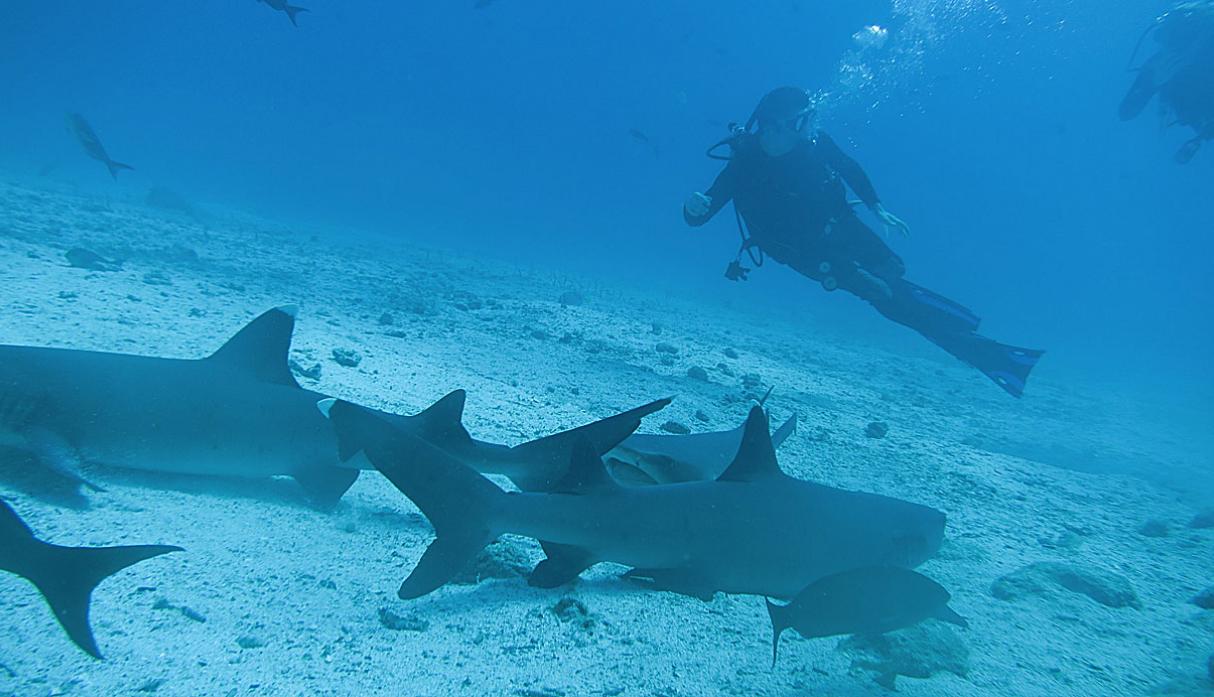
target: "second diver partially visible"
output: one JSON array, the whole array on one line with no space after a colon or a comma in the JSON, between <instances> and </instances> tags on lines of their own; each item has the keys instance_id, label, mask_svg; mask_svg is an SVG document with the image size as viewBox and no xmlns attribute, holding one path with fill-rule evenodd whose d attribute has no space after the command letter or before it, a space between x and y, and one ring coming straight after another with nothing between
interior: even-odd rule
<instances>
[{"instance_id":1,"label":"second diver partially visible","mask_svg":"<svg viewBox=\"0 0 1214 697\"><path fill-rule=\"evenodd\" d=\"M1174 123L1190 128L1194 134L1177 151L1175 158L1180 164L1189 163L1204 141L1214 140L1214 0L1198 0L1180 4L1161 15L1142 37L1153 32L1158 49L1138 69L1138 75L1120 104L1119 113L1122 120L1131 120L1141 113L1153 97L1157 97L1161 112Z\"/></svg>"},{"instance_id":2,"label":"second diver partially visible","mask_svg":"<svg viewBox=\"0 0 1214 697\"><path fill-rule=\"evenodd\" d=\"M706 193L694 192L684 204L684 218L690 226L704 225L732 199L743 238L742 249L725 274L732 280L744 279L750 269L741 266L744 251L756 266L762 263L764 254L818 282L828 291L841 288L872 304L886 318L913 329L963 362L972 365L1013 396L1021 397L1028 377L1043 351L1001 344L977 333L980 318L963 306L906 280L904 262L856 215L847 199L845 182L884 224L907 234L907 225L884 208L871 182L858 163L843 152L827 134L812 127L814 108L810 93L798 87L781 87L765 95L745 126L735 127L733 136L710 149L709 156L729 162ZM724 144L731 148L728 156L713 154Z\"/></svg>"}]
</instances>

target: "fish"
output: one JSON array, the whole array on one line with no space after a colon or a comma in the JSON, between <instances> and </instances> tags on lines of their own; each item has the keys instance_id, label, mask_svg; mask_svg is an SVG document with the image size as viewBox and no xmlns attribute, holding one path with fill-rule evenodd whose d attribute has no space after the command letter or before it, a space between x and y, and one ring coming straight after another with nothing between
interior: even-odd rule
<instances>
[{"instance_id":1,"label":"fish","mask_svg":"<svg viewBox=\"0 0 1214 697\"><path fill-rule=\"evenodd\" d=\"M306 8L291 5L285 0L257 0L267 5L275 10L286 13L292 25L298 27L296 16L300 13L311 11Z\"/></svg>"},{"instance_id":2,"label":"fish","mask_svg":"<svg viewBox=\"0 0 1214 697\"><path fill-rule=\"evenodd\" d=\"M789 604L780 606L767 599L767 607L773 629L773 669L776 664L780 636L787 629L794 629L806 639L848 634L879 634L911 626L929 618L935 618L964 627L969 623L949 607L950 594L935 581L913 570L892 566L852 569L819 579L797 594Z\"/></svg>"},{"instance_id":3,"label":"fish","mask_svg":"<svg viewBox=\"0 0 1214 697\"><path fill-rule=\"evenodd\" d=\"M740 446L745 428L745 423L732 430L681 435L655 434L633 434L607 453L603 459L613 477L622 483L639 484L662 484L693 481L711 481L719 477L731 463ZM786 420L772 435L773 446L777 448L796 430L796 415Z\"/></svg>"},{"instance_id":4,"label":"fish","mask_svg":"<svg viewBox=\"0 0 1214 697\"><path fill-rule=\"evenodd\" d=\"M121 170L134 170L133 166L113 160L108 154L97 135L88 122L83 116L77 113L70 113L67 117L68 126L89 157L105 164L113 179L117 182L117 173Z\"/></svg>"},{"instance_id":5,"label":"fish","mask_svg":"<svg viewBox=\"0 0 1214 697\"><path fill-rule=\"evenodd\" d=\"M86 248L76 247L67 251L64 256L68 262L69 266L82 269L105 272L113 272L121 270L122 261L108 259Z\"/></svg>"},{"instance_id":6,"label":"fish","mask_svg":"<svg viewBox=\"0 0 1214 697\"><path fill-rule=\"evenodd\" d=\"M538 539L547 554L527 579L531 585L548 588L570 582L595 563L613 562L632 567L625 577L645 582L654 588L705 598L720 592L791 598L815 580L851 569L884 565L917 566L937 551L944 535L945 514L932 508L875 494L845 491L790 477L779 469L764 410L756 405L748 416L739 452L717 480L637 487L622 486L610 477L597 450L587 439L578 439L565 476L547 491L507 494L490 480L422 440L355 404L329 398L316 405L334 424L342 459L362 454L427 516L437 535L397 592L401 599L419 598L445 585L477 552L505 532Z\"/></svg>"},{"instance_id":7,"label":"fish","mask_svg":"<svg viewBox=\"0 0 1214 697\"><path fill-rule=\"evenodd\" d=\"M0 498L0 570L15 574L31 582L40 592L69 638L83 651L99 660L103 658L94 636L89 620L92 591L109 576L137 563L169 553L183 551L180 547L164 545L115 546L109 547L70 547L51 544L38 539L9 504Z\"/></svg>"},{"instance_id":8,"label":"fish","mask_svg":"<svg viewBox=\"0 0 1214 697\"><path fill-rule=\"evenodd\" d=\"M363 470L374 469L366 460L339 461L337 441L329 422L316 411L315 404L328 396L301 388L290 371L288 357L296 314L295 306L280 306L258 316L207 358L195 359L165 358L70 349L0 345L0 405L13 405L0 411L0 442L31 452L44 466L68 478L93 487L81 472L86 463L153 472L243 478L294 477L317 508L333 508ZM663 400L574 429L512 447L473 439L461 423L466 394L457 389L415 415L378 414L398 427L429 441L466 465L514 477L530 486L543 487L568 458L575 438L588 438L604 453L637 428L643 416L670 403Z\"/></svg>"}]
</instances>

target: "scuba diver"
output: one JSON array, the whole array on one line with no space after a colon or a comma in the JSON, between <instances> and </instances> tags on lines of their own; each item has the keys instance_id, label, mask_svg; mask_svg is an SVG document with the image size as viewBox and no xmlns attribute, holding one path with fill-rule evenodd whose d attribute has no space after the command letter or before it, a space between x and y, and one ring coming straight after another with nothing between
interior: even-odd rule
<instances>
[{"instance_id":1,"label":"scuba diver","mask_svg":"<svg viewBox=\"0 0 1214 697\"><path fill-rule=\"evenodd\" d=\"M915 330L963 362L972 365L1013 396L1021 397L1029 374L1043 352L1001 344L976 333L981 318L963 306L904 279L905 263L857 216L847 198L845 183L885 225L908 235L908 225L884 208L871 182L858 163L843 152L827 134L813 127L814 103L806 89L783 86L765 95L744 127L731 123L732 136L709 148L708 156L728 162L706 193L694 192L684 204L684 217L689 226L703 226L732 199L743 244L725 274L731 280L745 280L750 269L742 265L744 252L755 267L761 266L766 255L816 281L828 292L840 288L865 300L886 318ZM723 145L730 148L729 156L716 153Z\"/></svg>"},{"instance_id":2,"label":"scuba diver","mask_svg":"<svg viewBox=\"0 0 1214 697\"><path fill-rule=\"evenodd\" d=\"M1214 140L1214 0L1199 0L1180 4L1158 17L1142 36L1131 60L1137 56L1138 49L1147 35L1153 32L1159 49L1138 68L1138 75L1120 104L1119 115L1123 121L1132 119L1139 115L1153 97L1157 96L1161 111L1174 117L1172 123L1189 127L1195 134L1182 145L1174 157L1179 164L1189 163L1205 140Z\"/></svg>"}]
</instances>

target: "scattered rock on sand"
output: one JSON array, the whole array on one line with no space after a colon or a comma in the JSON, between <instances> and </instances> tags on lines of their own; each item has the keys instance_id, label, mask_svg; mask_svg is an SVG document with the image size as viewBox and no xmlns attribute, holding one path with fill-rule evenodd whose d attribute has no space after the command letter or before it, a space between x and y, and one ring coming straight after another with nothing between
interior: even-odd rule
<instances>
[{"instance_id":1,"label":"scattered rock on sand","mask_svg":"<svg viewBox=\"0 0 1214 697\"><path fill-rule=\"evenodd\" d=\"M1190 600L1191 602L1201 608L1209 610L1214 609L1214 586L1207 588Z\"/></svg>"},{"instance_id":2,"label":"scattered rock on sand","mask_svg":"<svg viewBox=\"0 0 1214 697\"><path fill-rule=\"evenodd\" d=\"M335 348L332 352L333 360L340 365L347 367L356 367L361 363L362 357L358 352L352 349L344 348Z\"/></svg>"},{"instance_id":3,"label":"scattered rock on sand","mask_svg":"<svg viewBox=\"0 0 1214 697\"><path fill-rule=\"evenodd\" d=\"M658 353L667 354L673 356L679 354L679 349L673 345L665 342L662 342L657 344L655 348Z\"/></svg>"},{"instance_id":4,"label":"scattered rock on sand","mask_svg":"<svg viewBox=\"0 0 1214 697\"><path fill-rule=\"evenodd\" d=\"M1138 530L1139 534L1146 537L1157 538L1167 537L1170 528L1166 522L1156 519L1152 519L1145 522Z\"/></svg>"},{"instance_id":5,"label":"scattered rock on sand","mask_svg":"<svg viewBox=\"0 0 1214 697\"><path fill-rule=\"evenodd\" d=\"M883 438L887 435L889 428L886 423L879 421L875 421L870 423L866 426L865 433L866 437L875 439L879 439Z\"/></svg>"},{"instance_id":6,"label":"scattered rock on sand","mask_svg":"<svg viewBox=\"0 0 1214 697\"><path fill-rule=\"evenodd\" d=\"M969 650L959 636L947 625L933 620L909 628L881 635L856 635L840 642L837 649L852 655L852 668L877 672L876 681L888 689L895 689L895 678L900 675L915 678L928 678L939 672L949 672L963 678L967 676L969 665Z\"/></svg>"},{"instance_id":7,"label":"scattered rock on sand","mask_svg":"<svg viewBox=\"0 0 1214 697\"><path fill-rule=\"evenodd\" d=\"M701 381L707 382L709 378L706 369L699 366L693 366L688 369L687 374L689 378Z\"/></svg>"},{"instance_id":8,"label":"scattered rock on sand","mask_svg":"<svg viewBox=\"0 0 1214 697\"><path fill-rule=\"evenodd\" d=\"M660 428L664 432L677 435L686 435L691 433L690 429L686 426L676 421L671 420L664 423Z\"/></svg>"},{"instance_id":9,"label":"scattered rock on sand","mask_svg":"<svg viewBox=\"0 0 1214 697\"><path fill-rule=\"evenodd\" d=\"M739 356L738 352L734 348L728 347L723 350L724 355L729 358L734 359L738 358Z\"/></svg>"},{"instance_id":10,"label":"scattered rock on sand","mask_svg":"<svg viewBox=\"0 0 1214 697\"><path fill-rule=\"evenodd\" d=\"M474 585L486 579L506 579L526 576L530 570L532 565L529 558L515 546L508 542L499 540L491 544L483 550L452 579L452 583L462 585Z\"/></svg>"},{"instance_id":11,"label":"scattered rock on sand","mask_svg":"<svg viewBox=\"0 0 1214 697\"><path fill-rule=\"evenodd\" d=\"M563 306L581 306L584 302L584 297L578 291L572 290L562 292L557 301Z\"/></svg>"},{"instance_id":12,"label":"scattered rock on sand","mask_svg":"<svg viewBox=\"0 0 1214 697\"><path fill-rule=\"evenodd\" d=\"M412 614L405 616L399 615L387 607L379 609L378 614L380 622L385 628L395 631L402 631L423 632L429 629L429 621Z\"/></svg>"},{"instance_id":13,"label":"scattered rock on sand","mask_svg":"<svg viewBox=\"0 0 1214 697\"><path fill-rule=\"evenodd\" d=\"M322 374L322 366L318 363L313 364L310 368L306 368L294 359L289 359L289 369L296 375L313 380L319 380Z\"/></svg>"},{"instance_id":14,"label":"scattered rock on sand","mask_svg":"<svg viewBox=\"0 0 1214 697\"><path fill-rule=\"evenodd\" d=\"M395 318L391 313L385 312L381 314L378 320L378 324L381 326L391 326L395 324Z\"/></svg>"},{"instance_id":15,"label":"scattered rock on sand","mask_svg":"<svg viewBox=\"0 0 1214 697\"><path fill-rule=\"evenodd\" d=\"M112 272L121 270L121 262L107 259L93 251L83 248L77 247L71 249L64 254L70 266L95 271Z\"/></svg>"},{"instance_id":16,"label":"scattered rock on sand","mask_svg":"<svg viewBox=\"0 0 1214 697\"><path fill-rule=\"evenodd\" d=\"M241 635L237 640L237 644L243 649L255 649L264 647L267 643L262 637L251 634Z\"/></svg>"},{"instance_id":17,"label":"scattered rock on sand","mask_svg":"<svg viewBox=\"0 0 1214 697\"><path fill-rule=\"evenodd\" d=\"M1214 509L1210 509L1197 514L1189 523L1189 528L1200 529L1205 529L1214 528Z\"/></svg>"},{"instance_id":18,"label":"scattered rock on sand","mask_svg":"<svg viewBox=\"0 0 1214 697\"><path fill-rule=\"evenodd\" d=\"M1114 608L1130 607L1137 608L1142 607L1136 594L1126 578L1117 574L1097 569L1083 568L1056 562L1042 562L1029 565L995 580L990 591L998 599L1010 601L1032 596L1048 595L1053 589L1060 588L1082 594L1103 605Z\"/></svg>"}]
</instances>

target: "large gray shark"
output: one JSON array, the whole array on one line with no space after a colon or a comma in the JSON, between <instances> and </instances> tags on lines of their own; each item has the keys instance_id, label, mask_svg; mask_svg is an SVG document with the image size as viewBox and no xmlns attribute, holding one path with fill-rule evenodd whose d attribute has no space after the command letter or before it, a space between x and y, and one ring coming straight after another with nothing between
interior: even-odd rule
<instances>
[{"instance_id":1,"label":"large gray shark","mask_svg":"<svg viewBox=\"0 0 1214 697\"><path fill-rule=\"evenodd\" d=\"M741 445L745 423L732 430L681 435L653 434L633 434L607 453L603 459L613 477L622 483L637 484L662 484L695 481L709 481L717 479L731 463ZM773 447L778 448L796 429L796 415L786 420L772 435Z\"/></svg>"},{"instance_id":2,"label":"large gray shark","mask_svg":"<svg viewBox=\"0 0 1214 697\"><path fill-rule=\"evenodd\" d=\"M358 477L360 462L340 467L333 428L314 408L325 395L300 388L289 370L288 355L295 315L293 306L272 309L251 322L211 356L201 359L172 359L55 348L0 346L0 440L32 452L45 465L80 482L79 465L88 462L147 471L257 478L284 475L295 477L318 506L334 505ZM587 438L604 453L637 428L643 416L666 405L666 399L588 425L511 448L473 440L461 423L465 392L455 391L416 416L381 415L397 426L431 442L470 467L514 477L529 486L544 487L559 462L567 462L575 439Z\"/></svg>"},{"instance_id":3,"label":"large gray shark","mask_svg":"<svg viewBox=\"0 0 1214 697\"><path fill-rule=\"evenodd\" d=\"M632 576L652 580L655 587L705 597L717 591L791 598L817 579L857 568L891 565L913 567L934 554L942 540L946 516L935 509L874 494L844 491L788 477L778 467L765 413L756 405L749 414L739 452L724 473L715 481L634 487L622 486L609 476L599 455L588 441L579 441L566 476L547 493L529 492L509 494L444 452L359 406L327 399L317 405L333 421L343 459L362 452L389 480L418 506L436 529L436 538L398 591L402 599L418 598L442 586L482 548L505 532L539 539L548 557L534 571L532 584L547 587L567 583L596 562L611 561L634 567Z\"/></svg>"},{"instance_id":4,"label":"large gray shark","mask_svg":"<svg viewBox=\"0 0 1214 697\"><path fill-rule=\"evenodd\" d=\"M105 578L135 563L181 549L173 546L152 545L91 548L66 547L50 544L37 539L29 528L6 502L0 499L0 570L10 572L27 579L37 587L68 636L83 650L98 659L102 658L89 624L89 610L92 591Z\"/></svg>"}]
</instances>

